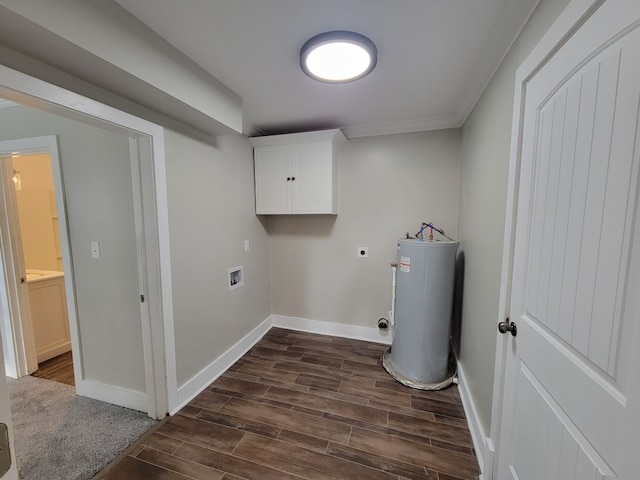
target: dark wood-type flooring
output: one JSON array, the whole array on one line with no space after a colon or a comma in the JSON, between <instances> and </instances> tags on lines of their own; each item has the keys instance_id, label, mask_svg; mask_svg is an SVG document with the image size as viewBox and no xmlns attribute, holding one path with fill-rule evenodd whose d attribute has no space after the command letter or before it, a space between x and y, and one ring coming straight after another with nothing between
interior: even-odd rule
<instances>
[{"instance_id":1,"label":"dark wood-type flooring","mask_svg":"<svg viewBox=\"0 0 640 480\"><path fill-rule=\"evenodd\" d=\"M121 458L97 477L103 480L159 479L164 480L205 479L222 480L357 479L376 480L423 479L448 480L477 478L479 469L456 386L437 392L413 390L394 381L382 368L380 357L386 346L366 342L304 333L274 328L231 368L173 417L164 422L150 435L140 440Z\"/></svg>"},{"instance_id":2,"label":"dark wood-type flooring","mask_svg":"<svg viewBox=\"0 0 640 480\"><path fill-rule=\"evenodd\" d=\"M38 365L38 370L30 375L32 376L46 379L65 384L75 386L72 351L70 351L43 362Z\"/></svg>"}]
</instances>

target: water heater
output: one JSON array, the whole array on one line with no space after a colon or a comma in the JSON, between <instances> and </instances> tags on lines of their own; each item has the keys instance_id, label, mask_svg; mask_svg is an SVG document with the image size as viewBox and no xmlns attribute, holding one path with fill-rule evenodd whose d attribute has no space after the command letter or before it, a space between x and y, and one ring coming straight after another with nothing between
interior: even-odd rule
<instances>
[{"instance_id":1,"label":"water heater","mask_svg":"<svg viewBox=\"0 0 640 480\"><path fill-rule=\"evenodd\" d=\"M398 240L396 291L395 296L394 335L391 348L383 354L383 364L388 373L401 383L414 388L429 390L436 390L448 386L452 381L453 373L449 368L450 337L455 267L458 243L454 241L439 241L415 239Z\"/></svg>"}]
</instances>

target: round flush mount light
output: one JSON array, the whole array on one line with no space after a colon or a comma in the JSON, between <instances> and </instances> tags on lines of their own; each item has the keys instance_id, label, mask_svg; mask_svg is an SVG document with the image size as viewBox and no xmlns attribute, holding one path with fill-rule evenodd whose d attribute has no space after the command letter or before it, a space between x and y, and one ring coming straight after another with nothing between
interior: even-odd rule
<instances>
[{"instance_id":1,"label":"round flush mount light","mask_svg":"<svg viewBox=\"0 0 640 480\"><path fill-rule=\"evenodd\" d=\"M300 65L305 74L316 80L329 83L346 83L362 78L367 75L375 68L377 61L377 50L375 44L368 38L358 33L347 31L331 31L314 36L303 45L300 52Z\"/></svg>"}]
</instances>

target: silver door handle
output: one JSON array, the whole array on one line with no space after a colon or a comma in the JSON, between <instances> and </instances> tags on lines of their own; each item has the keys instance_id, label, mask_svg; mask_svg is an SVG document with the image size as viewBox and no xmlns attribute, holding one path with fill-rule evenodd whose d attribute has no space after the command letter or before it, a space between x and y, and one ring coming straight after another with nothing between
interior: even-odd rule
<instances>
[{"instance_id":1,"label":"silver door handle","mask_svg":"<svg viewBox=\"0 0 640 480\"><path fill-rule=\"evenodd\" d=\"M506 321L500 322L499 321L498 327L498 331L502 334L506 334L507 332L511 332L511 335L515 337L517 334L517 326L514 322L510 322L508 318Z\"/></svg>"}]
</instances>

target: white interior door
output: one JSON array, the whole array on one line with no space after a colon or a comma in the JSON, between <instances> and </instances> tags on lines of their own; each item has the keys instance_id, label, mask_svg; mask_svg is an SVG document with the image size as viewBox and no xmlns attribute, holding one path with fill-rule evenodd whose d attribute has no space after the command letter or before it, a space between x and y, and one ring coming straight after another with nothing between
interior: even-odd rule
<instances>
[{"instance_id":1,"label":"white interior door","mask_svg":"<svg viewBox=\"0 0 640 480\"><path fill-rule=\"evenodd\" d=\"M510 313L517 326L517 336L508 339L502 425L498 455L499 479L569 479L638 478L640 470L639 434L640 426L640 300L640 213L638 195L640 153L640 4L637 0L606 0L554 55L525 82L522 118L521 154Z\"/></svg>"},{"instance_id":2,"label":"white interior door","mask_svg":"<svg viewBox=\"0 0 640 480\"><path fill-rule=\"evenodd\" d=\"M0 142L0 223L2 227L0 234L1 259L0 263L3 269L0 273L0 286L3 290L2 294L4 298L0 310L2 317L0 329L3 333L5 342L5 364L6 374L14 378L18 378L36 371L38 367L37 357L30 311L29 296L19 223L17 212L17 203L14 184L12 179L13 175L11 152L10 145L6 142Z\"/></svg>"}]
</instances>

